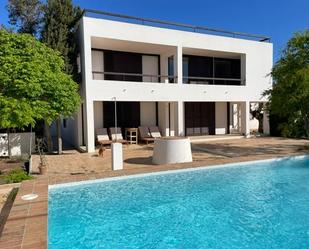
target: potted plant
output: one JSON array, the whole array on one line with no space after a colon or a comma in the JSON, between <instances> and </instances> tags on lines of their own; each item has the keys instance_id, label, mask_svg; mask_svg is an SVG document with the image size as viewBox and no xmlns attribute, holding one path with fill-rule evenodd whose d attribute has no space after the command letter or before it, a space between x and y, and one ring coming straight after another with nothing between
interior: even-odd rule
<instances>
[{"instance_id":1,"label":"potted plant","mask_svg":"<svg viewBox=\"0 0 309 249\"><path fill-rule=\"evenodd\" d=\"M39 154L40 160L39 168L38 166L41 175L45 175L47 172L47 165L45 156L44 151L44 144L45 146L44 139L42 138L38 138L37 141L37 150Z\"/></svg>"}]
</instances>

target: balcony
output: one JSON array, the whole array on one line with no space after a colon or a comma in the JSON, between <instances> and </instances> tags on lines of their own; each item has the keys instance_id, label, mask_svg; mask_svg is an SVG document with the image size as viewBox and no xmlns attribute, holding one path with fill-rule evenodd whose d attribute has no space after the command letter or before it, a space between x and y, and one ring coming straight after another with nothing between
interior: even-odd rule
<instances>
[{"instance_id":1,"label":"balcony","mask_svg":"<svg viewBox=\"0 0 309 249\"><path fill-rule=\"evenodd\" d=\"M181 77L181 82L185 84L214 85L222 85L241 86L246 85L245 76L245 69L246 58L245 54L219 51L212 51L204 49L188 48L178 48L173 46L143 43L105 38L92 37L92 48L91 52L92 62L92 79L97 80L136 82L155 83L176 83L180 82L178 77ZM178 76L178 72L182 67L182 75Z\"/></svg>"}]
</instances>

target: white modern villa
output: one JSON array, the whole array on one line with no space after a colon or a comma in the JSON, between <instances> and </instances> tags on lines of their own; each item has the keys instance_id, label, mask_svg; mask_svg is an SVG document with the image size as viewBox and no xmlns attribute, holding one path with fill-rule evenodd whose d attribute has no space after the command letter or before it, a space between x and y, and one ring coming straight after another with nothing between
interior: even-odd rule
<instances>
[{"instance_id":1,"label":"white modern villa","mask_svg":"<svg viewBox=\"0 0 309 249\"><path fill-rule=\"evenodd\" d=\"M273 46L267 37L166 22L125 16L95 11L87 11L79 23L80 68L82 79L80 85L80 92L83 102L79 112L74 119L65 120L63 131L63 137L77 147L85 147L88 152L93 152L95 148L95 129L104 127L108 128L114 126L115 111L113 102L117 101L117 121L118 127L158 126L163 136L194 136L236 134L247 136L250 134L249 121L250 103L264 103L268 100L262 96L263 92L272 86L272 80L270 74L273 64ZM266 113L263 122L264 134L269 132L268 118Z\"/></svg>"}]
</instances>

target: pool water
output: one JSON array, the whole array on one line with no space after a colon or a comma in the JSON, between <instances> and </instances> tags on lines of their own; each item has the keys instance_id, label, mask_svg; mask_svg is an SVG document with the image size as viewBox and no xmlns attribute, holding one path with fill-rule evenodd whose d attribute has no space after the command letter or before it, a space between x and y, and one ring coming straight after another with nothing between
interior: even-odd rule
<instances>
[{"instance_id":1,"label":"pool water","mask_svg":"<svg viewBox=\"0 0 309 249\"><path fill-rule=\"evenodd\" d=\"M309 248L309 157L295 157L278 160L251 163L230 167L221 167L164 174L158 174L139 177L77 185L52 187L49 191L49 210L48 223L49 249L90 249L109 248L113 249L132 248L159 248L196 249L200 248L215 249L234 249L238 248L263 249L267 248L276 249L304 249Z\"/></svg>"}]
</instances>

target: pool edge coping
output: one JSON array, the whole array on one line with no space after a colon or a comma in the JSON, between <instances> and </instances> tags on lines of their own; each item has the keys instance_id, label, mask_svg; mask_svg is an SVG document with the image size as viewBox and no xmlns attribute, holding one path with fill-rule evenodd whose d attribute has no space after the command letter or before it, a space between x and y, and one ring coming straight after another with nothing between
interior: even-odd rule
<instances>
[{"instance_id":1,"label":"pool edge coping","mask_svg":"<svg viewBox=\"0 0 309 249\"><path fill-rule=\"evenodd\" d=\"M78 186L81 185L87 185L97 183L115 181L119 181L128 179L132 179L146 177L161 175L175 174L185 172L190 172L203 170L207 170L223 168L231 167L244 166L253 164L258 163L278 161L282 160L291 159L300 159L305 157L309 157L309 154L304 154L300 155L280 156L272 158L255 160L251 160L231 163L215 164L204 166L200 166L192 168L174 169L169 169L161 171L145 173L139 173L126 175L116 176L107 177L98 179L86 180L78 181L74 182L62 183L50 185L48 186L48 190L58 189Z\"/></svg>"}]
</instances>

